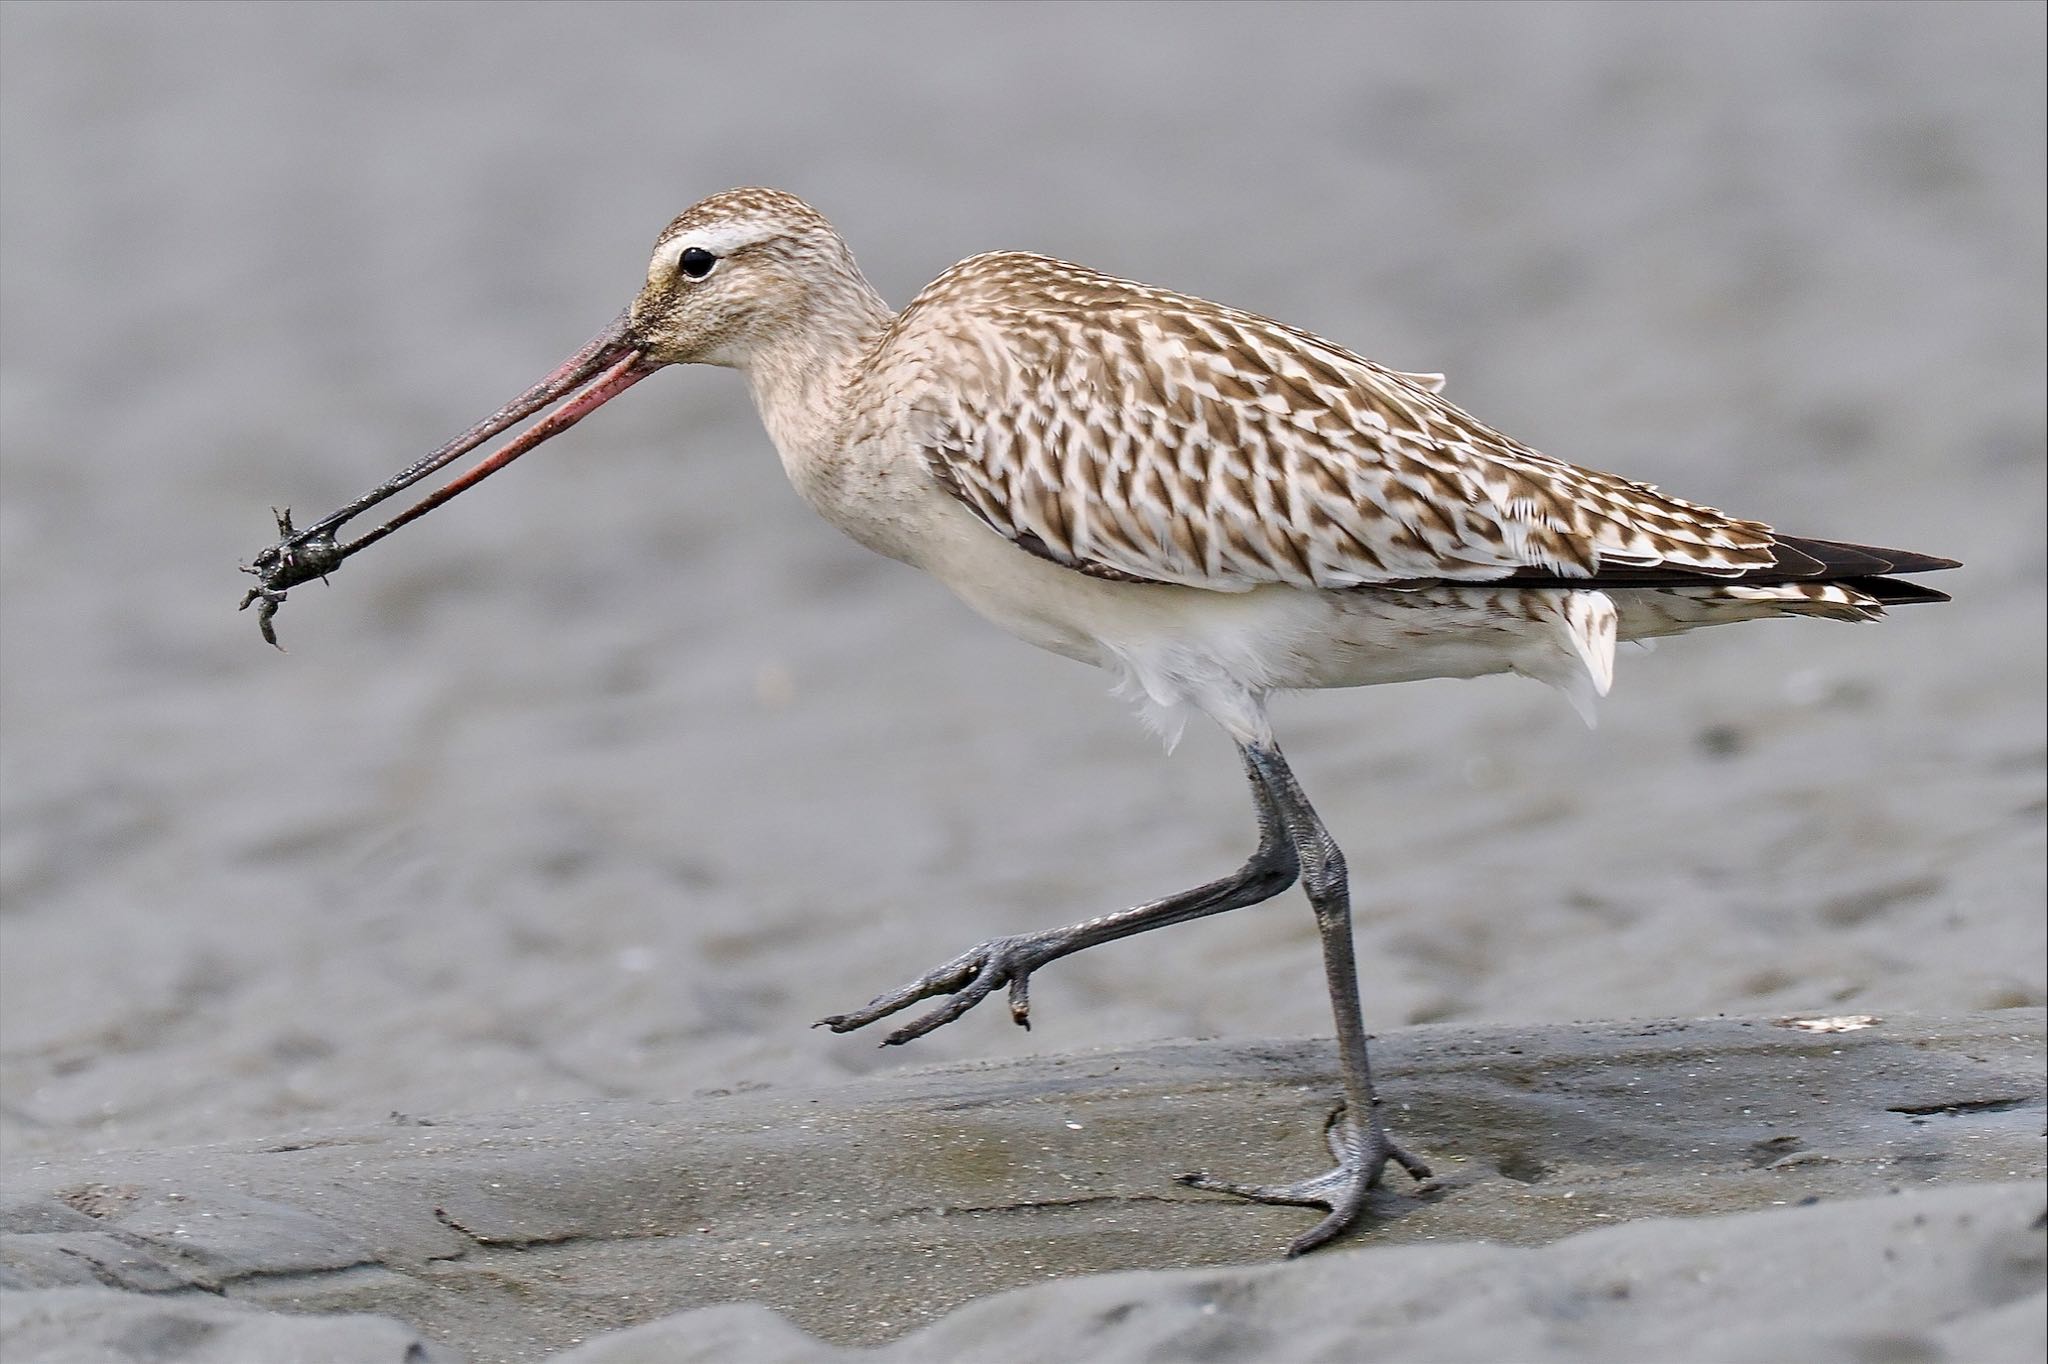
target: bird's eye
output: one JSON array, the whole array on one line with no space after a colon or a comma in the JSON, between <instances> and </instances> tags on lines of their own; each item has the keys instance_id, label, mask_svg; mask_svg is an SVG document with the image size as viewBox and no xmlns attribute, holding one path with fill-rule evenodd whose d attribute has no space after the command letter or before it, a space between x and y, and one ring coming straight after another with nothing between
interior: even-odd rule
<instances>
[{"instance_id":1,"label":"bird's eye","mask_svg":"<svg viewBox=\"0 0 2048 1364\"><path fill-rule=\"evenodd\" d=\"M712 270L719 259L714 254L701 248L690 248L682 251L677 261L680 272L687 278L694 280L704 279Z\"/></svg>"}]
</instances>

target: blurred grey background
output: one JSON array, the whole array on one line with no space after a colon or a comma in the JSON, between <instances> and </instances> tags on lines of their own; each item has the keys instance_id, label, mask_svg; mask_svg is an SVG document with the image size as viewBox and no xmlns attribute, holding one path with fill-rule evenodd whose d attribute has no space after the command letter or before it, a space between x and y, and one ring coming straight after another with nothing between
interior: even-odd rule
<instances>
[{"instance_id":1,"label":"blurred grey background","mask_svg":"<svg viewBox=\"0 0 2048 1364\"><path fill-rule=\"evenodd\" d=\"M1594 734L1540 686L1502 679L1305 696L1280 707L1281 738L1351 857L1371 1024L1831 1009L1944 1011L2042 1001L2044 12L2038 4L1230 6L100 5L0 6L0 779L0 1133L14 1151L209 1140L319 1123L820 1080L885 1064L1184 1036L1326 1032L1311 916L1297 898L1083 955L1046 972L1029 1036L990 1007L901 1054L805 1028L993 934L1065 923L1219 874L1249 847L1249 812L1226 744L1198 732L1168 759L1089 670L1001 637L928 581L842 541L790 493L736 378L669 372L527 462L291 599L277 655L233 609L276 504L321 515L506 399L582 342L632 294L656 231L694 199L737 183L787 187L825 210L898 305L954 259L994 247L1032 248L1282 317L1404 369L1448 371L1453 399L1539 448L1799 531L1960 556L1955 603L1863 627L1793 621L1710 632L1628 657Z\"/></svg>"}]
</instances>

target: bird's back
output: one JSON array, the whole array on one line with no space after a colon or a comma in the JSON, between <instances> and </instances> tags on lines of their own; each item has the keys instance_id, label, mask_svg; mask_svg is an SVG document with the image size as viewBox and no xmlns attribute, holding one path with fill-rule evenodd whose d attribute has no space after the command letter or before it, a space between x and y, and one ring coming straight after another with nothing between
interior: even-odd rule
<instances>
[{"instance_id":1,"label":"bird's back","mask_svg":"<svg viewBox=\"0 0 2048 1364\"><path fill-rule=\"evenodd\" d=\"M1035 255L999 252L962 262L922 291L883 338L876 361L908 410L934 475L992 528L1030 550L1086 572L1237 592L1270 581L1315 588L1398 587L1424 581L1493 582L1514 577L1584 581L1619 574L1715 581L1786 568L1769 527L1672 498L1652 487L1545 456L1484 425L1437 393L1438 377L1395 372L1303 330L1234 309Z\"/></svg>"}]
</instances>

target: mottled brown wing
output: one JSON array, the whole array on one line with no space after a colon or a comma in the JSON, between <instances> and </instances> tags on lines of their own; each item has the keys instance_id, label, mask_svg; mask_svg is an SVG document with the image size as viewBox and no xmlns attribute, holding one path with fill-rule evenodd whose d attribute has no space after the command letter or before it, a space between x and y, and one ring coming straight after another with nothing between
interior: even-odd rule
<instances>
[{"instance_id":1,"label":"mottled brown wing","mask_svg":"<svg viewBox=\"0 0 2048 1364\"><path fill-rule=\"evenodd\" d=\"M905 353L944 356L944 378L912 385L934 475L991 527L1034 553L1097 575L1242 591L1272 581L1321 588L1534 578L1592 581L1613 573L1729 579L1776 565L1770 528L1669 497L1652 487L1554 460L1497 433L1438 396L1436 376L1404 376L1284 324L1034 256L1005 253L966 261L928 288L896 324Z\"/></svg>"}]
</instances>

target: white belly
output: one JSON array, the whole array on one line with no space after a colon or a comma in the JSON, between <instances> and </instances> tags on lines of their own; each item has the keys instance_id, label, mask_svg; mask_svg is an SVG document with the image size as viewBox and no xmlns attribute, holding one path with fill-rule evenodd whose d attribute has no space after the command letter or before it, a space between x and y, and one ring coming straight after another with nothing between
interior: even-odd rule
<instances>
[{"instance_id":1,"label":"white belly","mask_svg":"<svg viewBox=\"0 0 2048 1364\"><path fill-rule=\"evenodd\" d=\"M1209 714L1242 742L1270 741L1262 699L1275 690L1360 686L1436 677L1472 677L1517 669L1547 676L1561 645L1550 613L1511 609L1515 595L1444 587L1423 592L1317 591L1274 585L1237 593L1099 579L1050 562L1011 544L959 507L922 539L915 563L943 581L977 612L1010 633L1041 648L1111 670L1157 729L1176 733L1189 710Z\"/></svg>"},{"instance_id":2,"label":"white belly","mask_svg":"<svg viewBox=\"0 0 2048 1364\"><path fill-rule=\"evenodd\" d=\"M1609 689L1616 642L1682 632L1697 626L1778 614L1787 604L1730 599L1719 587L1601 592L1444 585L1411 591L1384 589L1315 590L1275 584L1236 593L1096 578L1041 558L1011 543L934 484L892 470L868 484L863 504L819 509L868 546L930 572L988 620L1028 643L1111 671L1157 730L1175 735L1191 711L1208 714L1240 742L1271 742L1263 701L1272 691L1345 687L1516 672L1561 689L1590 724L1594 700Z\"/></svg>"}]
</instances>

